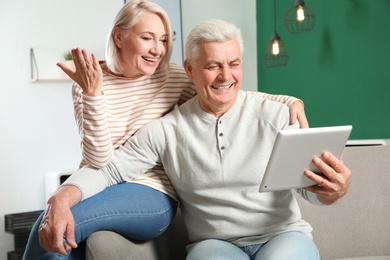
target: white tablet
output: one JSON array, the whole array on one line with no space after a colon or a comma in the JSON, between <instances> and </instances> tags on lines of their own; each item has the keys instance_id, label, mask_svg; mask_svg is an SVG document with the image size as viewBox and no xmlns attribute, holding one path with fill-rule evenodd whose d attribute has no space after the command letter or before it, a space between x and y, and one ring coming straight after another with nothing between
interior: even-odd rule
<instances>
[{"instance_id":1,"label":"white tablet","mask_svg":"<svg viewBox=\"0 0 390 260\"><path fill-rule=\"evenodd\" d=\"M278 135L275 143L259 189L259 192L283 190L295 188L299 188L317 185L303 174L305 170L309 169L319 174L319 170L312 164L313 157L320 157L323 152L328 151L332 153L337 157L340 158L350 134L352 130L352 126L349 125L345 126L338 126L297 129L281 130Z\"/></svg>"}]
</instances>

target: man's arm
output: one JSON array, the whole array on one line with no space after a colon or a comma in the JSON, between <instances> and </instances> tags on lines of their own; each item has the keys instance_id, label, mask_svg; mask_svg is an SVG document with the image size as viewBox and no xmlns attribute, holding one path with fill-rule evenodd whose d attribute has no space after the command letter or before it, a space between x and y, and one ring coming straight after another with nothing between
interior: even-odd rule
<instances>
[{"instance_id":1,"label":"man's arm","mask_svg":"<svg viewBox=\"0 0 390 260\"><path fill-rule=\"evenodd\" d=\"M113 162L112 162L107 166L100 169L87 165L80 169L74 173L64 182L62 186L72 186L77 187L81 195L77 194L73 195L76 197L69 198L74 201L79 197L79 201L84 200L94 195L99 193L108 187L131 180L131 177L125 177L121 176ZM118 159L120 161L131 160L122 155L116 155L116 150L113 157ZM118 149L125 149L125 147L121 147ZM131 173L131 169L129 169L128 173ZM129 141L124 146L128 145Z\"/></svg>"},{"instance_id":2,"label":"man's arm","mask_svg":"<svg viewBox=\"0 0 390 260\"><path fill-rule=\"evenodd\" d=\"M152 142L158 143L158 137L161 132L151 132L161 128L144 126L123 146L115 151L113 159L109 165L101 169L87 165L71 175L57 191L56 193L49 198L45 215L40 225L39 233L40 243L46 250L66 255L68 249L77 247L74 236L74 220L70 209L79 202L102 191L107 187L128 181L140 175L157 164L159 159L158 153L156 147ZM62 244L64 235L66 236L66 245Z\"/></svg>"}]
</instances>

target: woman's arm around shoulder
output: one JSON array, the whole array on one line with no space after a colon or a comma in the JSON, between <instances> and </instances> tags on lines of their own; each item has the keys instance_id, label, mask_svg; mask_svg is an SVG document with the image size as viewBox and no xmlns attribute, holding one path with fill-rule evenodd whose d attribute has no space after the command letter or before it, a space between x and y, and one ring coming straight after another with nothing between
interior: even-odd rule
<instances>
[{"instance_id":1,"label":"woman's arm around shoulder","mask_svg":"<svg viewBox=\"0 0 390 260\"><path fill-rule=\"evenodd\" d=\"M282 103L288 106L290 110L290 124L295 124L297 120L298 121L300 125L301 128L308 128L309 126L308 121L305 114L304 105L303 101L295 97L284 95L274 95L261 92L249 92L255 95L258 95L265 98Z\"/></svg>"}]
</instances>

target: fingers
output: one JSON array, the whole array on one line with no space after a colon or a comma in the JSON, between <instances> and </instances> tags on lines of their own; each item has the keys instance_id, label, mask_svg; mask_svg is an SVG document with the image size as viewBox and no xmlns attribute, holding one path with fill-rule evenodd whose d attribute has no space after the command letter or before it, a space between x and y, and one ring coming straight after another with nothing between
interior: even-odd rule
<instances>
[{"instance_id":1,"label":"fingers","mask_svg":"<svg viewBox=\"0 0 390 260\"><path fill-rule=\"evenodd\" d=\"M319 198L323 203L327 204L331 204L335 202L343 196L344 196L349 188L349 182L351 173L348 167L344 165L343 161L340 160L331 153L327 152L322 154L322 159L318 158L313 158L313 163L324 175L319 175L307 169L304 173L307 177L314 181L317 185L305 188L307 190L317 194Z\"/></svg>"},{"instance_id":2,"label":"fingers","mask_svg":"<svg viewBox=\"0 0 390 260\"><path fill-rule=\"evenodd\" d=\"M67 255L67 251L72 248L76 248L77 246L75 239L74 230L75 226L73 216L69 208L60 206L62 205L57 203L59 202L54 200L49 203L48 204L45 214L40 224L38 232L39 237L39 241L42 247L48 251L58 253L63 255Z\"/></svg>"},{"instance_id":3,"label":"fingers","mask_svg":"<svg viewBox=\"0 0 390 260\"><path fill-rule=\"evenodd\" d=\"M328 186L330 182L325 175L323 175L317 174L309 170L306 170L304 173L307 177L317 184L317 186L322 187Z\"/></svg>"},{"instance_id":4,"label":"fingers","mask_svg":"<svg viewBox=\"0 0 390 260\"><path fill-rule=\"evenodd\" d=\"M78 70L84 69L84 70L89 68L93 66L99 65L97 57L94 54L90 55L88 53L85 49L75 48L76 49L72 49L73 62Z\"/></svg>"},{"instance_id":5,"label":"fingers","mask_svg":"<svg viewBox=\"0 0 390 260\"><path fill-rule=\"evenodd\" d=\"M92 63L95 69L100 69L100 67L98 59L96 55L94 54L91 55L92 59Z\"/></svg>"},{"instance_id":6,"label":"fingers","mask_svg":"<svg viewBox=\"0 0 390 260\"><path fill-rule=\"evenodd\" d=\"M298 100L299 101L294 102L290 107L290 124L295 124L298 119L300 126L300 128L307 128L309 127L307 119L305 114L304 107L302 102Z\"/></svg>"},{"instance_id":7,"label":"fingers","mask_svg":"<svg viewBox=\"0 0 390 260\"><path fill-rule=\"evenodd\" d=\"M97 56L94 54L89 55L87 51L83 49L77 48L72 50L72 54L75 58L74 60L74 64L79 73L88 73L97 74L95 73L101 74L101 68Z\"/></svg>"},{"instance_id":8,"label":"fingers","mask_svg":"<svg viewBox=\"0 0 390 260\"><path fill-rule=\"evenodd\" d=\"M349 170L344 164L342 160L336 157L331 153L327 152L324 152L322 156L323 159L335 172L340 173L345 173L349 172Z\"/></svg>"},{"instance_id":9,"label":"fingers","mask_svg":"<svg viewBox=\"0 0 390 260\"><path fill-rule=\"evenodd\" d=\"M67 63L62 62L58 62L56 65L61 68L64 73L68 75L72 80L73 78L73 74L74 76L75 71L70 68L65 64Z\"/></svg>"},{"instance_id":10,"label":"fingers","mask_svg":"<svg viewBox=\"0 0 390 260\"><path fill-rule=\"evenodd\" d=\"M63 229L56 229L54 235L52 239L53 242L52 243L53 252L55 252L59 253L63 255L67 255L67 250L69 250L70 249L66 247L64 239L64 233Z\"/></svg>"},{"instance_id":11,"label":"fingers","mask_svg":"<svg viewBox=\"0 0 390 260\"><path fill-rule=\"evenodd\" d=\"M298 121L301 129L302 128L308 128L309 126L305 113L302 111L291 108L290 111L290 123L291 125L295 124L298 119Z\"/></svg>"},{"instance_id":12,"label":"fingers","mask_svg":"<svg viewBox=\"0 0 390 260\"><path fill-rule=\"evenodd\" d=\"M304 112L303 110L302 112L298 112L297 117L300 124L300 128L308 128L309 126L308 121Z\"/></svg>"},{"instance_id":13,"label":"fingers","mask_svg":"<svg viewBox=\"0 0 390 260\"><path fill-rule=\"evenodd\" d=\"M76 66L76 68L81 69L88 67L92 65L92 61L91 58L86 50L78 48L74 48L76 49L72 49L72 54L74 62Z\"/></svg>"},{"instance_id":14,"label":"fingers","mask_svg":"<svg viewBox=\"0 0 390 260\"><path fill-rule=\"evenodd\" d=\"M58 62L56 65L62 69L64 73L68 75L72 80L76 81L77 79L76 69L75 64L73 60L68 60L70 61Z\"/></svg>"},{"instance_id":15,"label":"fingers","mask_svg":"<svg viewBox=\"0 0 390 260\"><path fill-rule=\"evenodd\" d=\"M86 50L82 49L81 52L83 59L79 61L81 61L85 62L80 64L84 65L87 70L91 70L89 69L95 70L96 68L94 66L92 55L91 57Z\"/></svg>"},{"instance_id":16,"label":"fingers","mask_svg":"<svg viewBox=\"0 0 390 260\"><path fill-rule=\"evenodd\" d=\"M326 152L322 154L322 159L318 158L318 157L313 159L313 164L322 172L323 176L315 174L314 175L312 179L317 183L320 184L324 178L328 179L332 182L334 181L336 177L336 173L340 173L339 166L340 161L332 154L327 152Z\"/></svg>"},{"instance_id":17,"label":"fingers","mask_svg":"<svg viewBox=\"0 0 390 260\"><path fill-rule=\"evenodd\" d=\"M73 248L77 248L78 246L75 240L74 231L74 223L73 223L69 225L68 226L66 232L66 236L65 234L66 240L66 246Z\"/></svg>"},{"instance_id":18,"label":"fingers","mask_svg":"<svg viewBox=\"0 0 390 260\"><path fill-rule=\"evenodd\" d=\"M307 177L314 181L320 187L324 187L328 189L333 188L334 184L339 185L340 181L342 172L340 168L343 167L341 161L332 154L328 152L322 153L322 159L318 158L318 157L313 159L313 164L320 170L322 174L317 174L307 169L304 173Z\"/></svg>"},{"instance_id":19,"label":"fingers","mask_svg":"<svg viewBox=\"0 0 390 260\"><path fill-rule=\"evenodd\" d=\"M297 110L292 107L290 109L290 124L292 125L296 123L297 119Z\"/></svg>"},{"instance_id":20,"label":"fingers","mask_svg":"<svg viewBox=\"0 0 390 260\"><path fill-rule=\"evenodd\" d=\"M54 252L59 253L63 255L67 255L67 250L64 246L63 239L63 232L61 232L61 229L54 229L48 220L44 219L43 219L40 225L39 232L38 230L39 236L40 245L48 251L50 252ZM55 230L53 233L53 229Z\"/></svg>"},{"instance_id":21,"label":"fingers","mask_svg":"<svg viewBox=\"0 0 390 260\"><path fill-rule=\"evenodd\" d=\"M72 58L76 67L76 69L78 69L80 65L80 57L79 53L80 49L78 48L73 49L71 50L72 54Z\"/></svg>"},{"instance_id":22,"label":"fingers","mask_svg":"<svg viewBox=\"0 0 390 260\"><path fill-rule=\"evenodd\" d=\"M88 53L84 48L83 50L82 48L81 53L85 62L89 62L89 63L91 62L91 58Z\"/></svg>"}]
</instances>

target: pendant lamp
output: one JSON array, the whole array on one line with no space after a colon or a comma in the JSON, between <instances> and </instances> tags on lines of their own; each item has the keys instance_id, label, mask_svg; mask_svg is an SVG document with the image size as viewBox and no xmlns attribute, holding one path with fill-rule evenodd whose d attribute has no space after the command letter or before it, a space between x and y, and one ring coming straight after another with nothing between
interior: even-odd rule
<instances>
[{"instance_id":1,"label":"pendant lamp","mask_svg":"<svg viewBox=\"0 0 390 260\"><path fill-rule=\"evenodd\" d=\"M291 33L302 33L311 31L314 27L315 26L316 18L314 13L311 8L307 6L303 0L296 0L295 5L289 9L285 16L284 22L285 24L286 29Z\"/></svg>"},{"instance_id":2,"label":"pendant lamp","mask_svg":"<svg viewBox=\"0 0 390 260\"><path fill-rule=\"evenodd\" d=\"M281 39L276 30L276 0L274 0L274 32L271 37L267 44L266 49L266 53L264 59L264 63L266 67L271 67L269 68L283 66L287 65L288 60L288 56L285 50L285 46Z\"/></svg>"}]
</instances>

